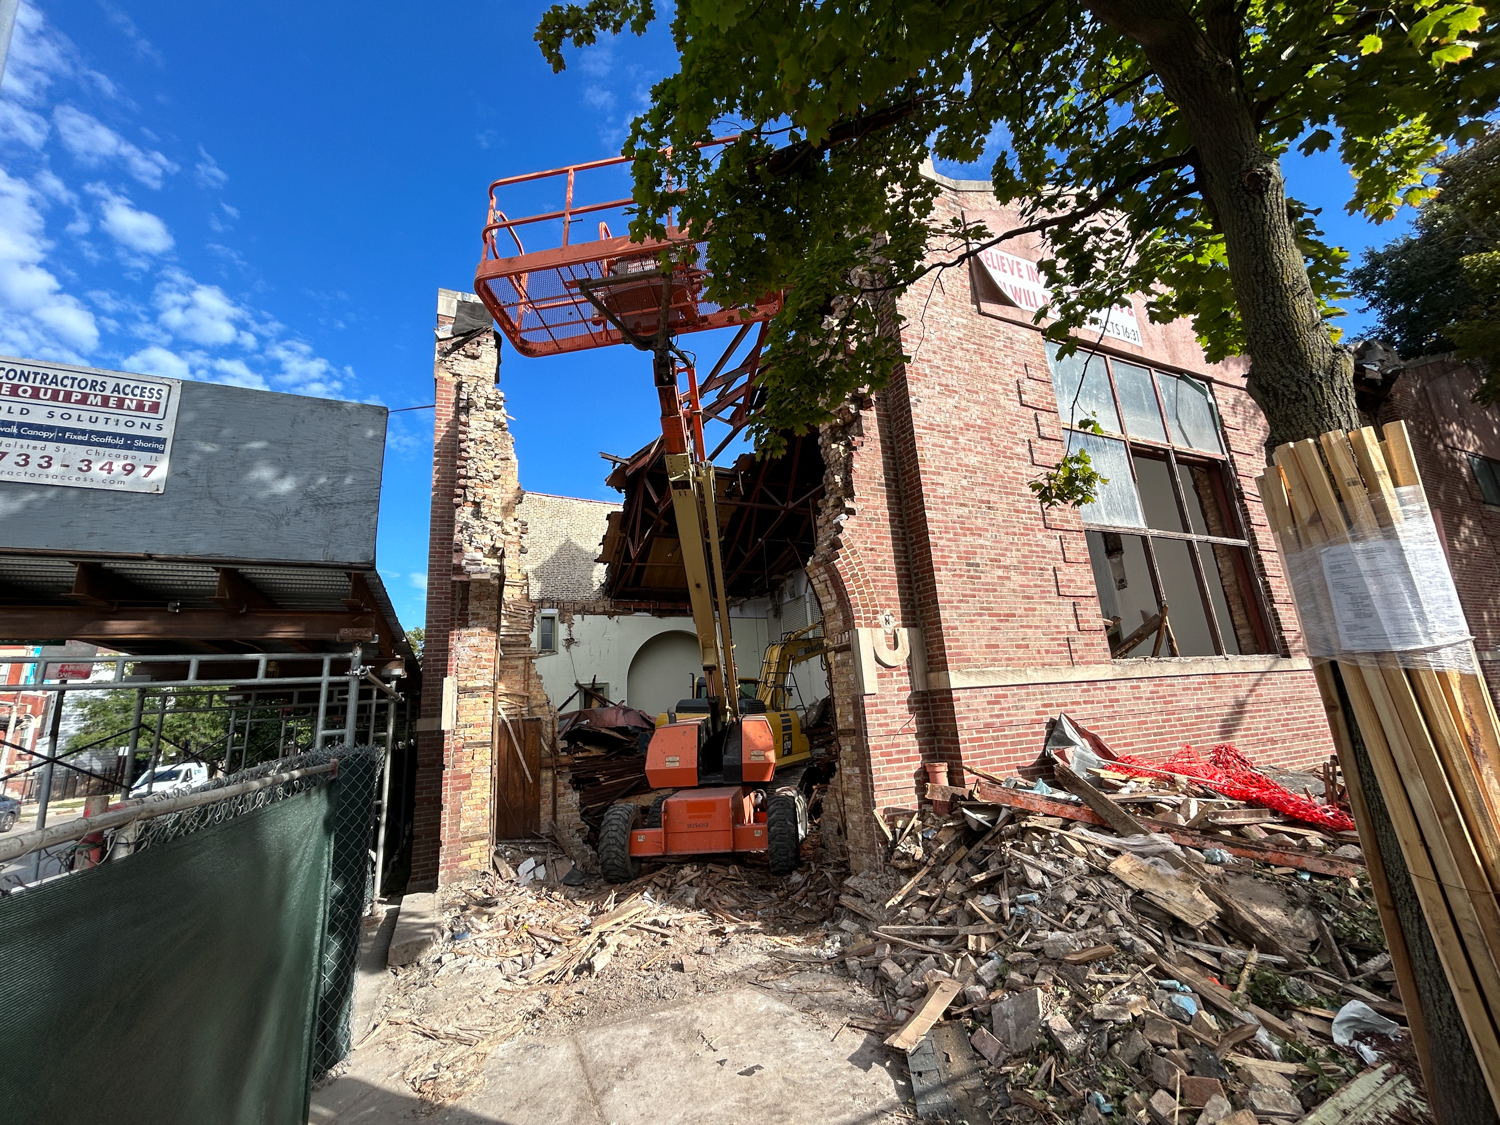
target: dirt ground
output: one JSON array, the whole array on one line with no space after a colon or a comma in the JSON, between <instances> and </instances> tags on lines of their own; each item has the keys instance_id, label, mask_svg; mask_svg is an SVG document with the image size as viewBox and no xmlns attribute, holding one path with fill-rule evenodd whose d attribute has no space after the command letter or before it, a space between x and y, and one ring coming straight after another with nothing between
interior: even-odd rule
<instances>
[{"instance_id":1,"label":"dirt ground","mask_svg":"<svg viewBox=\"0 0 1500 1125\"><path fill-rule=\"evenodd\" d=\"M887 1059L879 1041L891 1025L881 1003L842 972L841 950L867 939L858 923L833 921L846 871L820 854L815 835L804 845L808 863L788 880L773 879L761 865L690 864L657 867L630 884L611 888L595 878L571 887L548 877L526 881L493 873L441 888L445 938L424 960L392 971L367 1026L354 1028L356 1051L314 1096L313 1122L400 1120L486 1103L487 1067L496 1051L554 1045L596 1028L679 1007L697 1019L697 1006L724 996L743 1009L747 988L773 1002L766 1013L786 1033L791 1022L848 1054L866 1054L856 1067L892 1065L886 1091L905 1085L904 1059ZM899 1093L867 1120L907 1120ZM509 868L525 868L526 849L511 848ZM705 1052L732 1047L734 1034L724 1043L701 1041Z\"/></svg>"}]
</instances>

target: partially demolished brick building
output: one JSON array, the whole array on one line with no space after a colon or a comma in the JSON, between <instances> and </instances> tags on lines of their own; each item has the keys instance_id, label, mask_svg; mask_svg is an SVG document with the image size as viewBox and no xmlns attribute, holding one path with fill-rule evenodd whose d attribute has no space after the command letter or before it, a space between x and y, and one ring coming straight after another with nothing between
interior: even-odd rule
<instances>
[{"instance_id":1,"label":"partially demolished brick building","mask_svg":"<svg viewBox=\"0 0 1500 1125\"><path fill-rule=\"evenodd\" d=\"M1326 721L1253 479L1264 466L1265 421L1245 390L1242 365L1206 363L1187 323L1150 324L1142 299L1098 317L1071 358L1048 348L1032 316L1047 297L1034 265L1042 245L1019 238L963 267L932 275L899 299L906 364L883 390L845 405L834 422L798 448L822 456L819 494L798 499L808 516L796 545L831 644L838 769L825 802L821 836L859 868L877 861L884 812L916 807L929 764L946 763L954 785L967 765L1002 775L1038 755L1047 719L1065 710L1121 752L1161 754L1231 742L1258 764L1316 766L1332 752ZM530 660L536 611L521 563L526 531L515 510L521 498L488 329L454 334L463 294L440 295L433 516L425 673L445 690L425 693L413 879L419 885L484 866L515 801L537 803L529 830L577 833L577 820L551 819L551 788L568 782L549 767L551 717ZM1108 482L1086 508L1042 508L1029 484L1071 448L1086 447ZM1017 225L981 183L946 180L937 206L1001 230ZM628 586L619 535L604 544L611 593L624 612L644 603ZM682 614L655 590L652 612ZM1075 428L1093 416L1103 435Z\"/></svg>"}]
</instances>

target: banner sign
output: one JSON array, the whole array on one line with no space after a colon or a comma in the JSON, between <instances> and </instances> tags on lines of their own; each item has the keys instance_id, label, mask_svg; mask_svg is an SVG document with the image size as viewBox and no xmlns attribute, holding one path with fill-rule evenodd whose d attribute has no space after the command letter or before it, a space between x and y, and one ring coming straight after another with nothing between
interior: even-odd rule
<instances>
[{"instance_id":1,"label":"banner sign","mask_svg":"<svg viewBox=\"0 0 1500 1125\"><path fill-rule=\"evenodd\" d=\"M0 359L0 481L106 489L125 492L162 493L168 473L169 455L181 390L180 380L18 360Z\"/></svg>"},{"instance_id":2,"label":"banner sign","mask_svg":"<svg viewBox=\"0 0 1500 1125\"><path fill-rule=\"evenodd\" d=\"M989 276L1011 302L1020 308L1033 313L1045 307L1051 300L1051 293L1035 263L1006 252L991 248L980 252L979 259ZM1142 335L1133 307L1129 305L1116 305L1106 313L1091 313L1086 324L1099 333L1142 347Z\"/></svg>"}]
</instances>

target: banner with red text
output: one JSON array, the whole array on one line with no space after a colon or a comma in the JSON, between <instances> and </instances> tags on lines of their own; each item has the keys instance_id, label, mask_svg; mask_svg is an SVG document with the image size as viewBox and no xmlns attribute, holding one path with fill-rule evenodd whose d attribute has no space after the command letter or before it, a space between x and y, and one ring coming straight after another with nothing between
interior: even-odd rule
<instances>
[{"instance_id":1,"label":"banner with red text","mask_svg":"<svg viewBox=\"0 0 1500 1125\"><path fill-rule=\"evenodd\" d=\"M0 357L0 481L108 489L126 492L161 493L164 489L182 383L176 380Z\"/></svg>"}]
</instances>

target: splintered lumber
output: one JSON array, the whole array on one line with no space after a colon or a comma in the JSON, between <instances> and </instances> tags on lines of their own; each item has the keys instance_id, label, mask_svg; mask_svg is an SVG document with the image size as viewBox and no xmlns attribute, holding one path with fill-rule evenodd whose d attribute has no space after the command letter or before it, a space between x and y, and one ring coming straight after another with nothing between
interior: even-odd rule
<instances>
[{"instance_id":1,"label":"splintered lumber","mask_svg":"<svg viewBox=\"0 0 1500 1125\"><path fill-rule=\"evenodd\" d=\"M1057 761L1053 766L1058 781L1105 821L1111 828L1122 836L1149 835L1151 829L1061 762Z\"/></svg>"},{"instance_id":2,"label":"splintered lumber","mask_svg":"<svg viewBox=\"0 0 1500 1125\"><path fill-rule=\"evenodd\" d=\"M1500 902L1500 822L1497 818L1500 727L1469 643L1440 650L1458 658L1441 670L1390 654L1367 653L1337 662L1338 672L1432 940L1492 1100L1500 1106ZM1419 591L1448 576L1418 573L1400 535L1411 528L1395 489L1422 487L1404 425L1387 425L1384 442L1369 428L1284 445L1275 451L1272 469L1259 480L1266 511L1283 552L1383 549L1379 562L1396 566L1397 581ZM1386 858L1377 855L1370 811L1330 670L1324 666L1317 677L1349 786L1349 797L1370 864L1372 886L1411 1023L1413 1041L1430 1088L1440 1068L1431 1055L1432 1040L1385 870ZM1376 612L1382 612L1379 588L1369 591Z\"/></svg>"},{"instance_id":3,"label":"splintered lumber","mask_svg":"<svg viewBox=\"0 0 1500 1125\"><path fill-rule=\"evenodd\" d=\"M1398 1120L1426 1120L1429 1115L1429 1107L1409 1078L1390 1063L1383 1063L1379 1067L1361 1074L1301 1120L1298 1125L1371 1125Z\"/></svg>"},{"instance_id":4,"label":"splintered lumber","mask_svg":"<svg viewBox=\"0 0 1500 1125\"><path fill-rule=\"evenodd\" d=\"M1180 826L1143 818L1147 831L1167 836L1178 844L1199 849L1218 848L1232 855L1275 866L1291 867L1342 878L1365 875L1365 865L1358 861L1312 852L1303 852L1255 841L1236 839L1187 830ZM976 798L987 803L1000 804L1045 816L1051 816L1099 827L1108 827L1107 822L1091 809L1025 790L1011 789L981 781L976 788Z\"/></svg>"},{"instance_id":5,"label":"splintered lumber","mask_svg":"<svg viewBox=\"0 0 1500 1125\"><path fill-rule=\"evenodd\" d=\"M885 1040L885 1045L903 1051L910 1051L941 1017L948 1006L961 990L962 986L957 980L943 979L932 984L922 1003L902 1027Z\"/></svg>"},{"instance_id":6,"label":"splintered lumber","mask_svg":"<svg viewBox=\"0 0 1500 1125\"><path fill-rule=\"evenodd\" d=\"M1181 871L1170 877L1134 855L1125 854L1120 856L1109 865L1108 870L1128 886L1145 894L1148 899L1194 928L1200 927L1219 917L1219 909L1205 894L1198 880Z\"/></svg>"}]
</instances>

